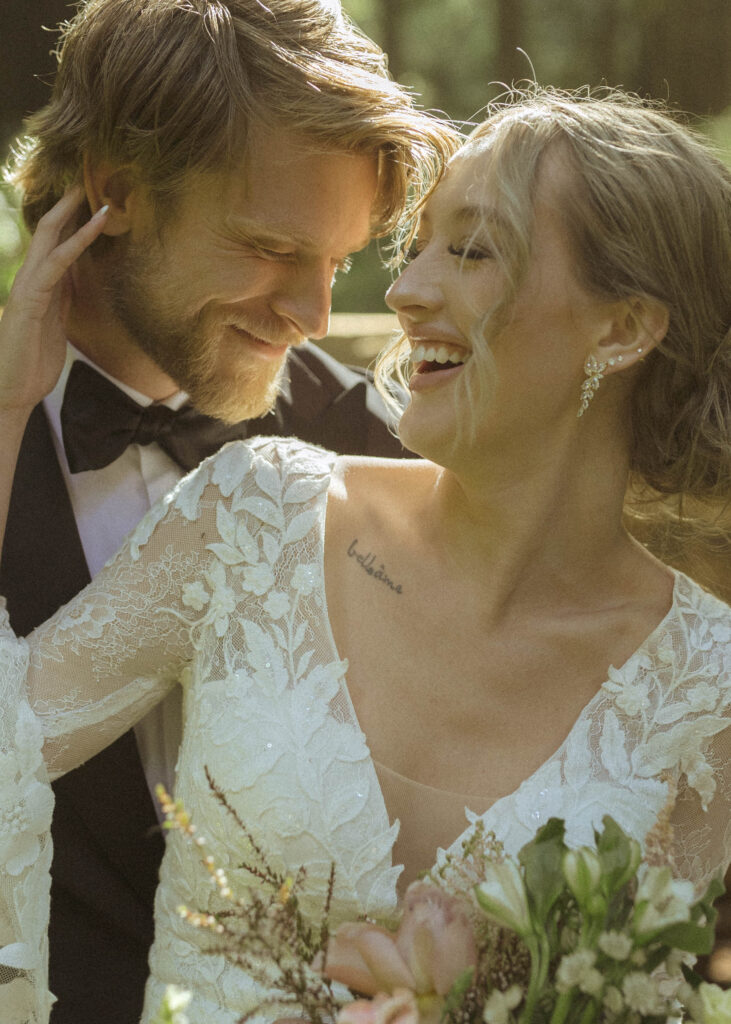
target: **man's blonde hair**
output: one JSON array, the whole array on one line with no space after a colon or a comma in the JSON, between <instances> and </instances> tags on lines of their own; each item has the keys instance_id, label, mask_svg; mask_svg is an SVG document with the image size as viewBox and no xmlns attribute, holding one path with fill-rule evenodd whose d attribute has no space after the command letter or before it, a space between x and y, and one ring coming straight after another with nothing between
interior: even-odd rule
<instances>
[{"instance_id":1,"label":"man's blonde hair","mask_svg":"<svg viewBox=\"0 0 731 1024\"><path fill-rule=\"evenodd\" d=\"M438 177L444 158L454 146L454 134L447 124L415 109L410 95L388 77L384 53L352 25L334 0L175 0L85 0L72 20L64 25L57 53L59 65L50 102L27 122L28 138L17 146L9 176L24 192L24 216L31 230L70 184L80 180L84 157L132 166L163 211L195 174L224 169L245 156L247 133L254 124L294 130L321 148L377 157L380 187L374 217L374 234L387 234L416 205Z\"/></svg>"}]
</instances>

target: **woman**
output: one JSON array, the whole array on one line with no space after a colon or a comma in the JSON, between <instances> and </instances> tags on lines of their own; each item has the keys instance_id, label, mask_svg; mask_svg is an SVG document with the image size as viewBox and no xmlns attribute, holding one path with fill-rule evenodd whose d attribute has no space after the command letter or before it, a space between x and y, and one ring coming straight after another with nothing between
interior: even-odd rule
<instances>
[{"instance_id":1,"label":"woman","mask_svg":"<svg viewBox=\"0 0 731 1024\"><path fill-rule=\"evenodd\" d=\"M607 811L640 842L673 795L677 871L701 886L729 863L731 609L658 561L624 532L621 515L630 476L660 493L727 500L730 488L731 380L731 176L699 143L662 114L620 97L580 99L536 91L495 113L473 133L424 209L409 264L388 294L404 329L411 399L401 421L401 438L424 460L403 462L340 458L297 442L264 440L230 445L204 464L139 525L122 552L80 597L31 636L27 685L36 719L22 709L23 645L8 635L3 648L6 707L16 703L21 739L5 724L4 791L26 784L24 829L13 819L17 843L4 851L6 892L14 893L46 870L43 791L32 758L10 770L13 747L27 752L40 721L50 773L68 770L125 730L180 678L185 693L185 734L178 763L177 790L232 879L240 882L245 840L231 832L205 778L209 771L276 865L307 866L310 891L325 890L331 863L336 863L335 921L393 910L399 885L433 863L436 847L459 843L466 805L514 852L552 815L565 818L570 843L586 843ZM177 907L216 905L192 849L173 834L163 863L145 1018L153 1016L167 982L193 989L192 1021L234 1021L262 997L252 981L199 948L200 935L177 916ZM16 318L3 324L3 421L19 437L25 411L53 381L56 366L39 381L22 341L24 324L42 309L51 284L103 226L103 214L59 247L57 236L75 201L67 198L51 215L29 258L36 274L21 278ZM42 934L43 911L22 891L5 913L17 935ZM399 351L386 357L381 377L400 360Z\"/></svg>"}]
</instances>

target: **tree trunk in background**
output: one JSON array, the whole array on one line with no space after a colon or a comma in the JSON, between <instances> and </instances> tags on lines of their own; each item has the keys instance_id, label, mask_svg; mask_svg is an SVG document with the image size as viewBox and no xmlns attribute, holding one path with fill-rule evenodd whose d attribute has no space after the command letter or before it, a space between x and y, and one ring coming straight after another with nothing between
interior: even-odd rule
<instances>
[{"instance_id":1,"label":"tree trunk in background","mask_svg":"<svg viewBox=\"0 0 731 1024\"><path fill-rule=\"evenodd\" d=\"M691 5L685 0L664 0L652 7L644 27L640 61L636 74L638 91L668 97L672 105L700 115L717 114L731 103L731 4L726 0L695 0Z\"/></svg>"},{"instance_id":2,"label":"tree trunk in background","mask_svg":"<svg viewBox=\"0 0 731 1024\"><path fill-rule=\"evenodd\" d=\"M525 56L517 51L519 47L529 52L528 43L525 37L525 0L495 0L497 19L497 31L495 69L494 78L508 85L517 80L528 77L530 73Z\"/></svg>"},{"instance_id":3,"label":"tree trunk in background","mask_svg":"<svg viewBox=\"0 0 731 1024\"><path fill-rule=\"evenodd\" d=\"M50 52L55 48L58 37L56 32L44 31L43 26L54 29L60 21L67 19L74 14L74 6L71 0L0 0L0 151L10 138L20 130L23 118L46 103L50 95L50 83L56 64Z\"/></svg>"},{"instance_id":4,"label":"tree trunk in background","mask_svg":"<svg viewBox=\"0 0 731 1024\"><path fill-rule=\"evenodd\" d=\"M377 0L376 5L379 11L378 21L380 32L378 43L389 57L389 69L394 78L399 80L404 70L403 51L402 41L404 33L403 26L405 10L411 0Z\"/></svg>"},{"instance_id":5,"label":"tree trunk in background","mask_svg":"<svg viewBox=\"0 0 731 1024\"><path fill-rule=\"evenodd\" d=\"M617 0L596 0L589 23L587 43L590 56L591 71L588 80L595 84L604 79L608 84L613 86L618 84L620 74L619 69L618 39L622 14Z\"/></svg>"}]
</instances>

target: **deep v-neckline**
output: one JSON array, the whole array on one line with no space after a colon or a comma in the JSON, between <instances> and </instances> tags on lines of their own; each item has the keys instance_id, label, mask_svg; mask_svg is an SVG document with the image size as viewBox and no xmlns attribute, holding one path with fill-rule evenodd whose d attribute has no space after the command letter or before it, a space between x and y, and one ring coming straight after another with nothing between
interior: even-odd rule
<instances>
[{"instance_id":1,"label":"deep v-neckline","mask_svg":"<svg viewBox=\"0 0 731 1024\"><path fill-rule=\"evenodd\" d=\"M478 815L465 806L466 826L447 848L456 851L479 818L488 830L504 808L553 764L559 762L564 752L597 703L607 697L606 688L610 681L610 673L621 674L627 666L653 644L662 633L668 631L670 621L677 616L680 584L683 573L668 567L673 576L673 583L671 604L666 613L618 669L610 662L607 671L607 677L590 699L582 707L562 741L548 757L509 792L495 799L483 813ZM379 810L387 827L392 824L367 735L362 727L347 684L347 658L342 658L333 633L328 604L325 571L325 542L329 496L334 462L330 463L330 481L319 497L322 502L322 513L319 517L319 584L323 625L334 662L345 665L346 670L341 679L342 692L353 722L361 735L367 752L371 782L377 794ZM440 852L438 848L435 852L435 863Z\"/></svg>"}]
</instances>

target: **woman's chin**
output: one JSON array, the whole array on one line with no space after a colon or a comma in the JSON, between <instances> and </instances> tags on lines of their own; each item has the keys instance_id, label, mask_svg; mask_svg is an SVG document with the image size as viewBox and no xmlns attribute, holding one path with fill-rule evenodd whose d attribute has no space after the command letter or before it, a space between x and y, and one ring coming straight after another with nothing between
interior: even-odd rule
<instances>
[{"instance_id":1,"label":"woman's chin","mask_svg":"<svg viewBox=\"0 0 731 1024\"><path fill-rule=\"evenodd\" d=\"M400 420L398 432L400 441L406 449L424 458L441 465L447 465L455 447L457 434L453 402L448 410L420 409L419 396L412 396L412 400L406 408Z\"/></svg>"}]
</instances>

